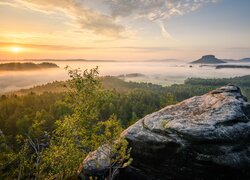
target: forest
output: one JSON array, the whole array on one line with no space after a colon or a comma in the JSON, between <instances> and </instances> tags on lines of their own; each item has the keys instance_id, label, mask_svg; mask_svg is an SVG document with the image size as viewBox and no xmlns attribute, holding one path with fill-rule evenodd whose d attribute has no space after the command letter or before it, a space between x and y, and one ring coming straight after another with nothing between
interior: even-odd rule
<instances>
[{"instance_id":1,"label":"forest","mask_svg":"<svg viewBox=\"0 0 250 180\"><path fill-rule=\"evenodd\" d=\"M0 66L0 71L19 71L36 70L42 69L55 68L59 68L59 66L57 66L57 65L53 63L45 62L37 64L29 62L25 63L15 63L11 62L13 63L1 63Z\"/></svg>"},{"instance_id":2,"label":"forest","mask_svg":"<svg viewBox=\"0 0 250 180\"><path fill-rule=\"evenodd\" d=\"M100 146L108 143L112 143L117 139L120 132L141 118L168 105L175 104L183 100L194 96L201 95L217 87L231 83L240 86L245 96L250 98L250 77L248 76L225 79L207 79L191 78L186 80L184 84L168 86L165 87L149 83L126 82L116 77L109 76L101 77L98 74L98 68L83 71L68 69L70 79L66 82L56 82L22 91L13 94L1 95L0 100L0 147L1 151L0 160L0 179L65 179L75 177L78 169L81 163L88 153ZM129 151L122 147L127 144L122 138L119 142L119 150L115 149L115 154L120 153L120 163L130 162Z\"/></svg>"}]
</instances>

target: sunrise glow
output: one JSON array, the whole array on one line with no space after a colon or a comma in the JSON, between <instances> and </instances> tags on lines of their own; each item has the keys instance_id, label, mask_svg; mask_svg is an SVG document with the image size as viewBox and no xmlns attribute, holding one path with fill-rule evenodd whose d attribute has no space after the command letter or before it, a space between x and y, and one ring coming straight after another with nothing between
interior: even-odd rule
<instances>
[{"instance_id":1,"label":"sunrise glow","mask_svg":"<svg viewBox=\"0 0 250 180\"><path fill-rule=\"evenodd\" d=\"M87 0L83 1L73 0L57 0L53 1L49 0L2 0L0 3L0 20L1 24L0 33L0 58L5 59L16 59L18 53L18 58L22 59L29 58L38 59L49 58L62 59L73 58L77 59L124 60L177 59L188 61L196 59L205 54L215 54L219 57L237 59L250 56L249 52L250 44L249 27L249 13L250 1L218 0L202 0L198 1L178 0L142 1L144 0L132 1L118 0L114 1L94 0Z\"/></svg>"},{"instance_id":2,"label":"sunrise glow","mask_svg":"<svg viewBox=\"0 0 250 180\"><path fill-rule=\"evenodd\" d=\"M250 179L250 19L250 0L0 0L0 179L77 179L81 180L92 179L109 180L140 179L144 180L187 179L221 180L240 179Z\"/></svg>"},{"instance_id":3,"label":"sunrise glow","mask_svg":"<svg viewBox=\"0 0 250 180\"><path fill-rule=\"evenodd\" d=\"M16 47L11 47L10 50L12 53L19 53L23 50L19 47L15 46Z\"/></svg>"}]
</instances>

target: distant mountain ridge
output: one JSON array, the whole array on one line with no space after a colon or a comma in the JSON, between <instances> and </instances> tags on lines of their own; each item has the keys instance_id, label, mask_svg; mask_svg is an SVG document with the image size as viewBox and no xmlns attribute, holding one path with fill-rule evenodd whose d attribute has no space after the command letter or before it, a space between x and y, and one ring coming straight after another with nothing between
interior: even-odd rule
<instances>
[{"instance_id":1,"label":"distant mountain ridge","mask_svg":"<svg viewBox=\"0 0 250 180\"><path fill-rule=\"evenodd\" d=\"M183 62L183 60L177 59L152 59L148 60L143 61L145 62Z\"/></svg>"},{"instance_id":2,"label":"distant mountain ridge","mask_svg":"<svg viewBox=\"0 0 250 180\"><path fill-rule=\"evenodd\" d=\"M244 62L248 62L246 63L250 62L250 58L244 58L237 61Z\"/></svg>"},{"instance_id":3,"label":"distant mountain ridge","mask_svg":"<svg viewBox=\"0 0 250 180\"><path fill-rule=\"evenodd\" d=\"M44 62L39 64L31 63L21 63L17 62L19 63L6 63L0 64L0 71L18 71L35 70L43 69L54 68L58 68L60 67L53 63Z\"/></svg>"},{"instance_id":4,"label":"distant mountain ridge","mask_svg":"<svg viewBox=\"0 0 250 180\"><path fill-rule=\"evenodd\" d=\"M85 62L117 62L117 60L100 60L96 59L98 60L92 59L94 60L80 59L54 59L50 58L52 59L48 58L50 59L21 59L18 61L23 62L38 62L42 61L45 62L43 61L50 62L63 61L82 62L80 61ZM14 59L0 59L0 62L11 61L17 62L16 61L18 60Z\"/></svg>"},{"instance_id":5,"label":"distant mountain ridge","mask_svg":"<svg viewBox=\"0 0 250 180\"><path fill-rule=\"evenodd\" d=\"M243 58L238 60L232 59L219 59L217 58L213 55L205 55L203 56L199 59L195 61L191 62L191 64L215 64L230 63L250 63L250 58Z\"/></svg>"}]
</instances>

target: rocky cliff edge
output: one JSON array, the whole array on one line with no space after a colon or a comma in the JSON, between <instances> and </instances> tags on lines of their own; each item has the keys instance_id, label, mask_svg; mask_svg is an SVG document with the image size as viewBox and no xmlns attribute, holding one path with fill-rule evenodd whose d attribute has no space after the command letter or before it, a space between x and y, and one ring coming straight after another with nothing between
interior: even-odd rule
<instances>
[{"instance_id":1,"label":"rocky cliff edge","mask_svg":"<svg viewBox=\"0 0 250 180\"><path fill-rule=\"evenodd\" d=\"M168 106L143 118L125 130L121 135L127 139L132 150L133 163L128 167L120 170L115 179L215 179L226 179L230 178L241 179L250 179L250 105L242 94L240 88L232 85L228 85L217 89L201 96L196 96L181 102L175 105ZM85 179L91 176L97 176L101 179L104 177L107 170L107 165L105 155L98 150L93 152L84 160L83 165L79 172L79 177Z\"/></svg>"}]
</instances>

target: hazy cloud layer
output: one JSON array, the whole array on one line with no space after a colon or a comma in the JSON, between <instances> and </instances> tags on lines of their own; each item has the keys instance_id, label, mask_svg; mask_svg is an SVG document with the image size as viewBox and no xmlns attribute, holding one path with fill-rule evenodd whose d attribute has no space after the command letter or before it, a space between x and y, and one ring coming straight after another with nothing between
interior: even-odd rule
<instances>
[{"instance_id":1,"label":"hazy cloud layer","mask_svg":"<svg viewBox=\"0 0 250 180\"><path fill-rule=\"evenodd\" d=\"M196 10L204 4L218 1L216 0L105 0L108 5L109 3L109 6L113 16L134 16L137 18L147 18L147 19L152 21L157 20L165 20L175 15L182 15L192 11Z\"/></svg>"},{"instance_id":2,"label":"hazy cloud layer","mask_svg":"<svg viewBox=\"0 0 250 180\"><path fill-rule=\"evenodd\" d=\"M113 37L123 37L122 33L126 31L126 25L122 23L124 18L128 18L135 22L139 19L143 18L152 21L157 21L164 37L169 38L171 37L165 27L165 21L173 16L179 15L183 15L192 11L196 10L203 5L209 3L213 3L218 0L88 0L20 0L14 0L24 6L31 9L41 11L47 13L63 12L66 15L72 18L75 22L79 24L81 28L85 30L89 30L97 34Z\"/></svg>"},{"instance_id":3,"label":"hazy cloud layer","mask_svg":"<svg viewBox=\"0 0 250 180\"><path fill-rule=\"evenodd\" d=\"M218 1L216 0L105 0L106 2L109 6L111 13L114 17L132 17L136 19L140 19L142 18L146 19L150 21L157 21L160 27L162 34L162 36L166 38L167 39L172 39L171 35L167 32L164 22L173 16L179 15L183 15L185 14L196 10L206 3L214 3Z\"/></svg>"},{"instance_id":4,"label":"hazy cloud layer","mask_svg":"<svg viewBox=\"0 0 250 180\"><path fill-rule=\"evenodd\" d=\"M25 48L34 48L46 50L59 50L57 51L64 50L104 50L111 50L130 51L142 51L146 52L155 51L163 51L170 50L170 48L168 47L154 47L136 46L128 46L110 47L93 47L91 46L79 47L59 45L54 45L36 44L32 44L18 43L4 42L0 42L0 47L7 47L5 48L19 46Z\"/></svg>"},{"instance_id":5,"label":"hazy cloud layer","mask_svg":"<svg viewBox=\"0 0 250 180\"><path fill-rule=\"evenodd\" d=\"M121 37L121 33L124 29L123 26L116 23L113 17L106 15L102 14L102 13L84 6L83 1L79 0L17 0L18 2L28 8L35 10L41 11L47 13L63 12L66 15L72 18L79 24L80 24L81 28L85 30L90 30L98 34L101 34L107 36Z\"/></svg>"},{"instance_id":6,"label":"hazy cloud layer","mask_svg":"<svg viewBox=\"0 0 250 180\"><path fill-rule=\"evenodd\" d=\"M3 47L8 47L6 48L11 47L20 46L24 48L33 48L47 50L79 50L94 49L93 47L76 47L70 46L56 45L52 45L36 44L32 44L18 43L4 42L0 42L0 46Z\"/></svg>"}]
</instances>

